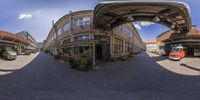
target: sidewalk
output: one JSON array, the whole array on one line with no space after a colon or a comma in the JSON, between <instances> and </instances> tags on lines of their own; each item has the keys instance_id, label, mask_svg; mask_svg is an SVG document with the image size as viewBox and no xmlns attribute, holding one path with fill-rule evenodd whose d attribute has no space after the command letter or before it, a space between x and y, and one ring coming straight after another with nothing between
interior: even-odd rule
<instances>
[{"instance_id":1,"label":"sidewalk","mask_svg":"<svg viewBox=\"0 0 200 100\"><path fill-rule=\"evenodd\" d=\"M3 75L8 74L13 72L11 71L17 70L22 68L28 64L35 58L37 57L39 53L35 53L37 54L25 55L21 55L17 56L17 59L15 60L6 60L2 58L0 60L0 75Z\"/></svg>"}]
</instances>

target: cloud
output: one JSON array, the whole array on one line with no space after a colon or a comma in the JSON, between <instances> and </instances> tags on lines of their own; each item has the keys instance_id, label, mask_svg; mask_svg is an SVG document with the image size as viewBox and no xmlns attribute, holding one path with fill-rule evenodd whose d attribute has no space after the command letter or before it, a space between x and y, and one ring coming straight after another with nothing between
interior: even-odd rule
<instances>
[{"instance_id":1,"label":"cloud","mask_svg":"<svg viewBox=\"0 0 200 100\"><path fill-rule=\"evenodd\" d=\"M155 24L156 23L143 21L139 23L141 24L139 25L146 27L150 26L151 25Z\"/></svg>"},{"instance_id":2,"label":"cloud","mask_svg":"<svg viewBox=\"0 0 200 100\"><path fill-rule=\"evenodd\" d=\"M156 23L153 22L141 21L139 22L135 22L133 23L137 30L141 30L143 26L144 27L148 27Z\"/></svg>"},{"instance_id":3,"label":"cloud","mask_svg":"<svg viewBox=\"0 0 200 100\"><path fill-rule=\"evenodd\" d=\"M18 18L19 19L31 19L32 18L32 14L24 13L23 13L19 15Z\"/></svg>"},{"instance_id":4,"label":"cloud","mask_svg":"<svg viewBox=\"0 0 200 100\"><path fill-rule=\"evenodd\" d=\"M141 30L141 26L138 24L134 24L134 26L135 26L137 30Z\"/></svg>"},{"instance_id":5,"label":"cloud","mask_svg":"<svg viewBox=\"0 0 200 100\"><path fill-rule=\"evenodd\" d=\"M41 14L42 12L42 10L37 10L39 11L35 11L34 14Z\"/></svg>"}]
</instances>

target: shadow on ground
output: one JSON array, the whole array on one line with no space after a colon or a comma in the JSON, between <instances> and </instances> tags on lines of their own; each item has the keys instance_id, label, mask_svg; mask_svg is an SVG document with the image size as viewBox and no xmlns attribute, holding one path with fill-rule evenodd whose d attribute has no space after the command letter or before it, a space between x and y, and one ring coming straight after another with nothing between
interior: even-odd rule
<instances>
[{"instance_id":1,"label":"shadow on ground","mask_svg":"<svg viewBox=\"0 0 200 100\"><path fill-rule=\"evenodd\" d=\"M200 77L185 76L176 74L168 71L161 67L156 61L162 58L150 57L145 53L137 55L131 60L127 62L120 63L114 66L109 66L112 68L105 68L101 70L93 70L89 72L82 72L75 70L70 69L70 66L55 60L52 56L42 53L32 61L32 62L22 69L14 71L12 74L8 74L0 77L0 99L5 100L123 100L142 100L146 99L151 100L197 100L197 98L200 98Z\"/></svg>"}]
</instances>

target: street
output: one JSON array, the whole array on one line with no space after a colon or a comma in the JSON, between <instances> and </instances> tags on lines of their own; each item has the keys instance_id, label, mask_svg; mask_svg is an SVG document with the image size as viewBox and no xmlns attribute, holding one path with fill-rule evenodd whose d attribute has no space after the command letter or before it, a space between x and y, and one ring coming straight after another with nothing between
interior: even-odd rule
<instances>
[{"instance_id":1,"label":"street","mask_svg":"<svg viewBox=\"0 0 200 100\"><path fill-rule=\"evenodd\" d=\"M129 61L122 62L117 64L113 64L116 66L107 66L103 68L95 69L88 72L83 72L71 69L70 70L70 66L55 60L53 57L47 54L41 53L30 63L24 67L20 69L16 70L9 74L4 75L0 75L0 96L1 100L198 100L200 97L200 76L193 76L177 74L166 69L161 66L156 62L163 59L166 59L166 57L150 57L146 52L135 56Z\"/></svg>"}]
</instances>

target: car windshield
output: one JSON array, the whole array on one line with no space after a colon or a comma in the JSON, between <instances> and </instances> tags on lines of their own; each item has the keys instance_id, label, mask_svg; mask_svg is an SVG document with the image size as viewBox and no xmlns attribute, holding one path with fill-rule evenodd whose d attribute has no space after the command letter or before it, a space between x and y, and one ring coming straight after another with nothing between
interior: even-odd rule
<instances>
[{"instance_id":1,"label":"car windshield","mask_svg":"<svg viewBox=\"0 0 200 100\"><path fill-rule=\"evenodd\" d=\"M171 51L172 52L178 53L179 52L179 48L173 47Z\"/></svg>"}]
</instances>

